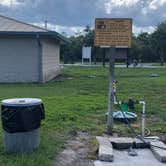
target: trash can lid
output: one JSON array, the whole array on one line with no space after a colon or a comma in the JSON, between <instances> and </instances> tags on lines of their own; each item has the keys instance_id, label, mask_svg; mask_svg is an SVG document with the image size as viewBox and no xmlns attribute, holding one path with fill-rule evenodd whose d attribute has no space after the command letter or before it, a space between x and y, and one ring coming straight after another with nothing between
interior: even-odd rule
<instances>
[{"instance_id":1,"label":"trash can lid","mask_svg":"<svg viewBox=\"0 0 166 166\"><path fill-rule=\"evenodd\" d=\"M38 105L42 103L42 100L37 98L15 98L11 99L6 99L1 101L2 105L7 106L29 106Z\"/></svg>"}]
</instances>

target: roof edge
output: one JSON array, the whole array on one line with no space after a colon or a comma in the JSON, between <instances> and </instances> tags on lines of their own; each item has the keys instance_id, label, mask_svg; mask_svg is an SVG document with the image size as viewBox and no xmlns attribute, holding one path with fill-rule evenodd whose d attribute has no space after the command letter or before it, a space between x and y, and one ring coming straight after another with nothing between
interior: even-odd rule
<instances>
[{"instance_id":1,"label":"roof edge","mask_svg":"<svg viewBox=\"0 0 166 166\"><path fill-rule=\"evenodd\" d=\"M68 39L55 31L41 32L27 32L21 31L23 32L19 31L20 32L12 31L0 31L0 35L2 36L11 35L15 36L17 35L21 36L20 35L30 36L30 35L34 36L32 35L37 36L37 35L40 36L51 36L57 38L59 40L61 41L59 42L65 43L69 43Z\"/></svg>"}]
</instances>

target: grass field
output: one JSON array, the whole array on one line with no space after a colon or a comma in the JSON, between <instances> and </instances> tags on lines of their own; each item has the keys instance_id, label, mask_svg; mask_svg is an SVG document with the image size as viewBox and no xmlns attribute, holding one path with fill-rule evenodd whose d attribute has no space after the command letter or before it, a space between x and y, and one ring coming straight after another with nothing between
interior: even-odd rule
<instances>
[{"instance_id":1,"label":"grass field","mask_svg":"<svg viewBox=\"0 0 166 166\"><path fill-rule=\"evenodd\" d=\"M81 130L90 132L92 136L102 134L106 132L105 118L105 114L107 111L108 78L108 68L94 67L65 67L62 72L62 76L55 81L44 84L0 84L0 99L19 97L37 97L42 99L45 105L46 113L46 120L42 122L41 131L41 144L39 148L31 154L8 154L4 152L3 145L3 131L1 126L0 135L0 166L50 166L54 164L55 157L60 150L64 148L64 142L72 136L77 130ZM166 119L166 69L135 69L131 69L116 69L116 78L118 81L117 93L120 100L127 100L131 98L135 100L145 100L147 104L147 125L151 130L151 135L156 134L160 136L166 136L166 127L165 123ZM129 131L125 125L115 123L113 131L121 135L128 135ZM160 74L161 77L157 78L150 78L149 75L153 73ZM137 109L138 116L139 114L140 116L141 108L138 104ZM136 126L140 126L140 120L138 119ZM139 127L136 127L137 132L140 132Z\"/></svg>"}]
</instances>

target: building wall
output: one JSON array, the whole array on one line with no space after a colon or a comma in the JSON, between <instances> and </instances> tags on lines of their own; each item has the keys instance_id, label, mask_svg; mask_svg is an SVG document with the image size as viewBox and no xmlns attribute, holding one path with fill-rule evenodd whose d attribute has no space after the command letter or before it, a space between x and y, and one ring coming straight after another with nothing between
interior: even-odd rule
<instances>
[{"instance_id":1,"label":"building wall","mask_svg":"<svg viewBox=\"0 0 166 166\"><path fill-rule=\"evenodd\" d=\"M50 80L54 78L58 75L60 74L60 43L58 41L51 39L42 39L42 66L43 78L43 82L49 81Z\"/></svg>"},{"instance_id":2,"label":"building wall","mask_svg":"<svg viewBox=\"0 0 166 166\"><path fill-rule=\"evenodd\" d=\"M38 82L39 78L39 74L38 69L39 69L38 54L38 44L35 38L34 39L30 38L4 37L0 37L0 82L3 83L25 82Z\"/></svg>"}]
</instances>

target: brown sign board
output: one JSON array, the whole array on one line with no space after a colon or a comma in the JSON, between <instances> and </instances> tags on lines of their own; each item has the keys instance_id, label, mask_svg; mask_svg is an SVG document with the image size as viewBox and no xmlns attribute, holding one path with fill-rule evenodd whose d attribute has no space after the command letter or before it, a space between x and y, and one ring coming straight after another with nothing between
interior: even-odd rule
<instances>
[{"instance_id":1,"label":"brown sign board","mask_svg":"<svg viewBox=\"0 0 166 166\"><path fill-rule=\"evenodd\" d=\"M126 18L96 18L95 23L95 35L94 44L95 46L106 47L115 47L126 48L131 47L132 33L132 19Z\"/></svg>"}]
</instances>

